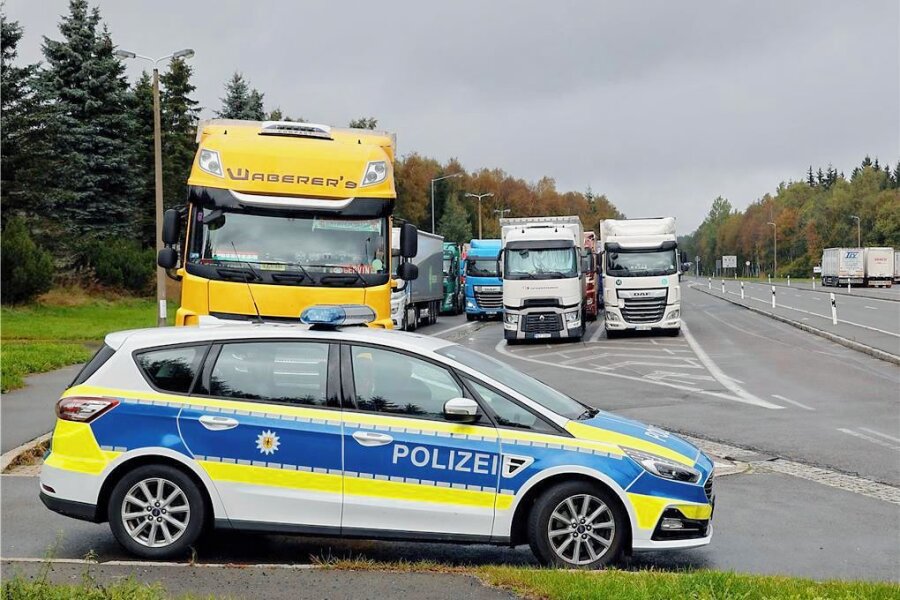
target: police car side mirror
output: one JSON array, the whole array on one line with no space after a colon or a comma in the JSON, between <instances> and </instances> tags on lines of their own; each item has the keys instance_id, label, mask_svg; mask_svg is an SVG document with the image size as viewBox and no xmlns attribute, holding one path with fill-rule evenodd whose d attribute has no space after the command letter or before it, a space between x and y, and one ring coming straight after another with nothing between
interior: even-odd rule
<instances>
[{"instance_id":1,"label":"police car side mirror","mask_svg":"<svg viewBox=\"0 0 900 600\"><path fill-rule=\"evenodd\" d=\"M444 404L443 411L444 415L448 420L466 422L472 422L476 420L478 411L478 405L474 400L462 397L450 399Z\"/></svg>"}]
</instances>

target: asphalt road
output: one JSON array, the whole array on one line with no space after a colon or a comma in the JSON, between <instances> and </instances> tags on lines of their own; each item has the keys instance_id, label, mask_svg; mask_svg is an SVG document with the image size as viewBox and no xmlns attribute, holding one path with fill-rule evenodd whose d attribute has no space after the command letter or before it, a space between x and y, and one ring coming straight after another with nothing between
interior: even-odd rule
<instances>
[{"instance_id":1,"label":"asphalt road","mask_svg":"<svg viewBox=\"0 0 900 600\"><path fill-rule=\"evenodd\" d=\"M4 394L0 403L0 446L4 453L36 438L51 430L56 419L54 409L61 393L75 377L82 366L78 365L46 373L26 377L26 387Z\"/></svg>"}]
</instances>

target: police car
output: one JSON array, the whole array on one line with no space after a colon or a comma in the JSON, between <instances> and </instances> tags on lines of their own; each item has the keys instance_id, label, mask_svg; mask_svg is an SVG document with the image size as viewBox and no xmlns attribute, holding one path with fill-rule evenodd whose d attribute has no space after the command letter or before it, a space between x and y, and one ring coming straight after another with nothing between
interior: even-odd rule
<instances>
[{"instance_id":1,"label":"police car","mask_svg":"<svg viewBox=\"0 0 900 600\"><path fill-rule=\"evenodd\" d=\"M182 555L210 528L378 539L422 540L513 545L528 543L543 564L595 568L616 560L623 552L693 547L708 544L712 536L713 464L699 449L665 431L590 408L499 361L468 348L433 337L354 326L375 317L369 308L332 306L307 308L300 325L246 324L137 330L113 333L59 400L52 444L40 477L40 497L48 508L74 518L108 523L115 537L130 553L151 559Z\"/></svg>"}]
</instances>

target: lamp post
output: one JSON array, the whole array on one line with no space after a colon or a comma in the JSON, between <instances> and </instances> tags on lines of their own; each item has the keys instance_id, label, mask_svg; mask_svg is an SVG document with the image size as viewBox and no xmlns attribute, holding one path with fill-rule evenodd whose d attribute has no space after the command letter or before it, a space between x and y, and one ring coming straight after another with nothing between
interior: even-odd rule
<instances>
[{"instance_id":1,"label":"lamp post","mask_svg":"<svg viewBox=\"0 0 900 600\"><path fill-rule=\"evenodd\" d=\"M850 215L850 218L856 220L857 228L857 247L861 249L861 244L860 221L860 217L855 215Z\"/></svg>"},{"instance_id":2,"label":"lamp post","mask_svg":"<svg viewBox=\"0 0 900 600\"><path fill-rule=\"evenodd\" d=\"M479 239L482 239L482 227L481 204L481 200L486 197L493 197L493 193L476 194L472 193L466 193L465 196L466 197L478 198L478 223Z\"/></svg>"},{"instance_id":3,"label":"lamp post","mask_svg":"<svg viewBox=\"0 0 900 600\"><path fill-rule=\"evenodd\" d=\"M431 233L435 233L435 214L434 191L434 183L441 180L456 177L460 177L464 174L460 173L456 173L432 179L430 184L431 188Z\"/></svg>"},{"instance_id":4,"label":"lamp post","mask_svg":"<svg viewBox=\"0 0 900 600\"><path fill-rule=\"evenodd\" d=\"M498 227L499 225L499 221L503 218L505 214L511 212L511 208L507 208L505 209L495 209L494 208L493 213L497 215L498 221Z\"/></svg>"},{"instance_id":5,"label":"lamp post","mask_svg":"<svg viewBox=\"0 0 900 600\"><path fill-rule=\"evenodd\" d=\"M115 56L122 59L141 59L153 63L153 85L154 139L155 200L156 244L157 255L163 247L162 240L163 204L163 188L161 154L161 124L159 82L159 63L168 59L191 58L194 54L194 49L184 49L156 59L120 49L115 52ZM165 284L165 270L158 266L156 279L158 316L157 325L162 327L167 325L167 318Z\"/></svg>"},{"instance_id":6,"label":"lamp post","mask_svg":"<svg viewBox=\"0 0 900 600\"><path fill-rule=\"evenodd\" d=\"M768 222L767 225L771 225L773 228L773 233L774 255L774 277L777 278L777 228L776 223L772 222Z\"/></svg>"}]
</instances>

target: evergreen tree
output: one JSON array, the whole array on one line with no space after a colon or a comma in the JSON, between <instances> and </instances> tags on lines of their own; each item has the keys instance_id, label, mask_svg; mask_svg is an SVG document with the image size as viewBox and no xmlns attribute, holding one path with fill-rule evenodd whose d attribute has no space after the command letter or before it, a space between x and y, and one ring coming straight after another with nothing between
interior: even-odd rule
<instances>
[{"instance_id":1,"label":"evergreen tree","mask_svg":"<svg viewBox=\"0 0 900 600\"><path fill-rule=\"evenodd\" d=\"M54 160L38 184L44 189L47 207L67 235L55 238L66 249L70 249L85 236L103 237L133 235L135 183L135 159L132 133L135 129L123 64L113 55L113 45L107 29L102 27L98 8L89 9L86 0L70 0L69 14L63 17L59 26L63 40L44 38L43 51L47 66L41 76L40 91L53 105L46 124Z\"/></svg>"},{"instance_id":2,"label":"evergreen tree","mask_svg":"<svg viewBox=\"0 0 900 600\"><path fill-rule=\"evenodd\" d=\"M472 228L467 211L460 201L456 192L449 195L449 197L445 205L444 211L438 224L438 232L443 235L446 241L458 243L463 243L472 239Z\"/></svg>"},{"instance_id":3,"label":"evergreen tree","mask_svg":"<svg viewBox=\"0 0 900 600\"><path fill-rule=\"evenodd\" d=\"M136 212L136 226L141 245L145 247L155 247L155 174L154 169L153 96L151 76L145 70L133 86L131 94L132 111L135 124L134 142L137 168L134 172L136 180L136 188L134 200Z\"/></svg>"},{"instance_id":4,"label":"evergreen tree","mask_svg":"<svg viewBox=\"0 0 900 600\"><path fill-rule=\"evenodd\" d=\"M263 120L265 116L263 104L263 94L255 89L251 89L240 72L235 72L225 87L226 94L222 101L222 109L216 113L219 118L251 120Z\"/></svg>"},{"instance_id":5,"label":"evergreen tree","mask_svg":"<svg viewBox=\"0 0 900 600\"><path fill-rule=\"evenodd\" d=\"M264 95L254 88L249 92L247 109L245 118L251 120L255 120L262 121L265 117L264 104L263 99Z\"/></svg>"},{"instance_id":6,"label":"evergreen tree","mask_svg":"<svg viewBox=\"0 0 900 600\"><path fill-rule=\"evenodd\" d=\"M900 162L899 160L893 172L893 184L894 188L900 188Z\"/></svg>"},{"instance_id":7,"label":"evergreen tree","mask_svg":"<svg viewBox=\"0 0 900 600\"><path fill-rule=\"evenodd\" d=\"M186 200L188 180L196 148L196 132L199 111L198 102L190 97L196 88L190 81L192 70L188 63L181 59L175 59L170 62L168 70L159 77L163 88L161 94L163 176L164 180L164 203L166 208L184 205Z\"/></svg>"},{"instance_id":8,"label":"evergreen tree","mask_svg":"<svg viewBox=\"0 0 900 600\"><path fill-rule=\"evenodd\" d=\"M818 186L824 186L826 179L821 168L819 168L817 172L816 178L816 182Z\"/></svg>"},{"instance_id":9,"label":"evergreen tree","mask_svg":"<svg viewBox=\"0 0 900 600\"><path fill-rule=\"evenodd\" d=\"M807 182L810 188L811 187L815 187L816 183L812 167L810 164L807 177Z\"/></svg>"},{"instance_id":10,"label":"evergreen tree","mask_svg":"<svg viewBox=\"0 0 900 600\"><path fill-rule=\"evenodd\" d=\"M354 119L349 122L348 127L353 128L373 130L376 129L378 121L373 117L361 117L363 118Z\"/></svg>"}]
</instances>

